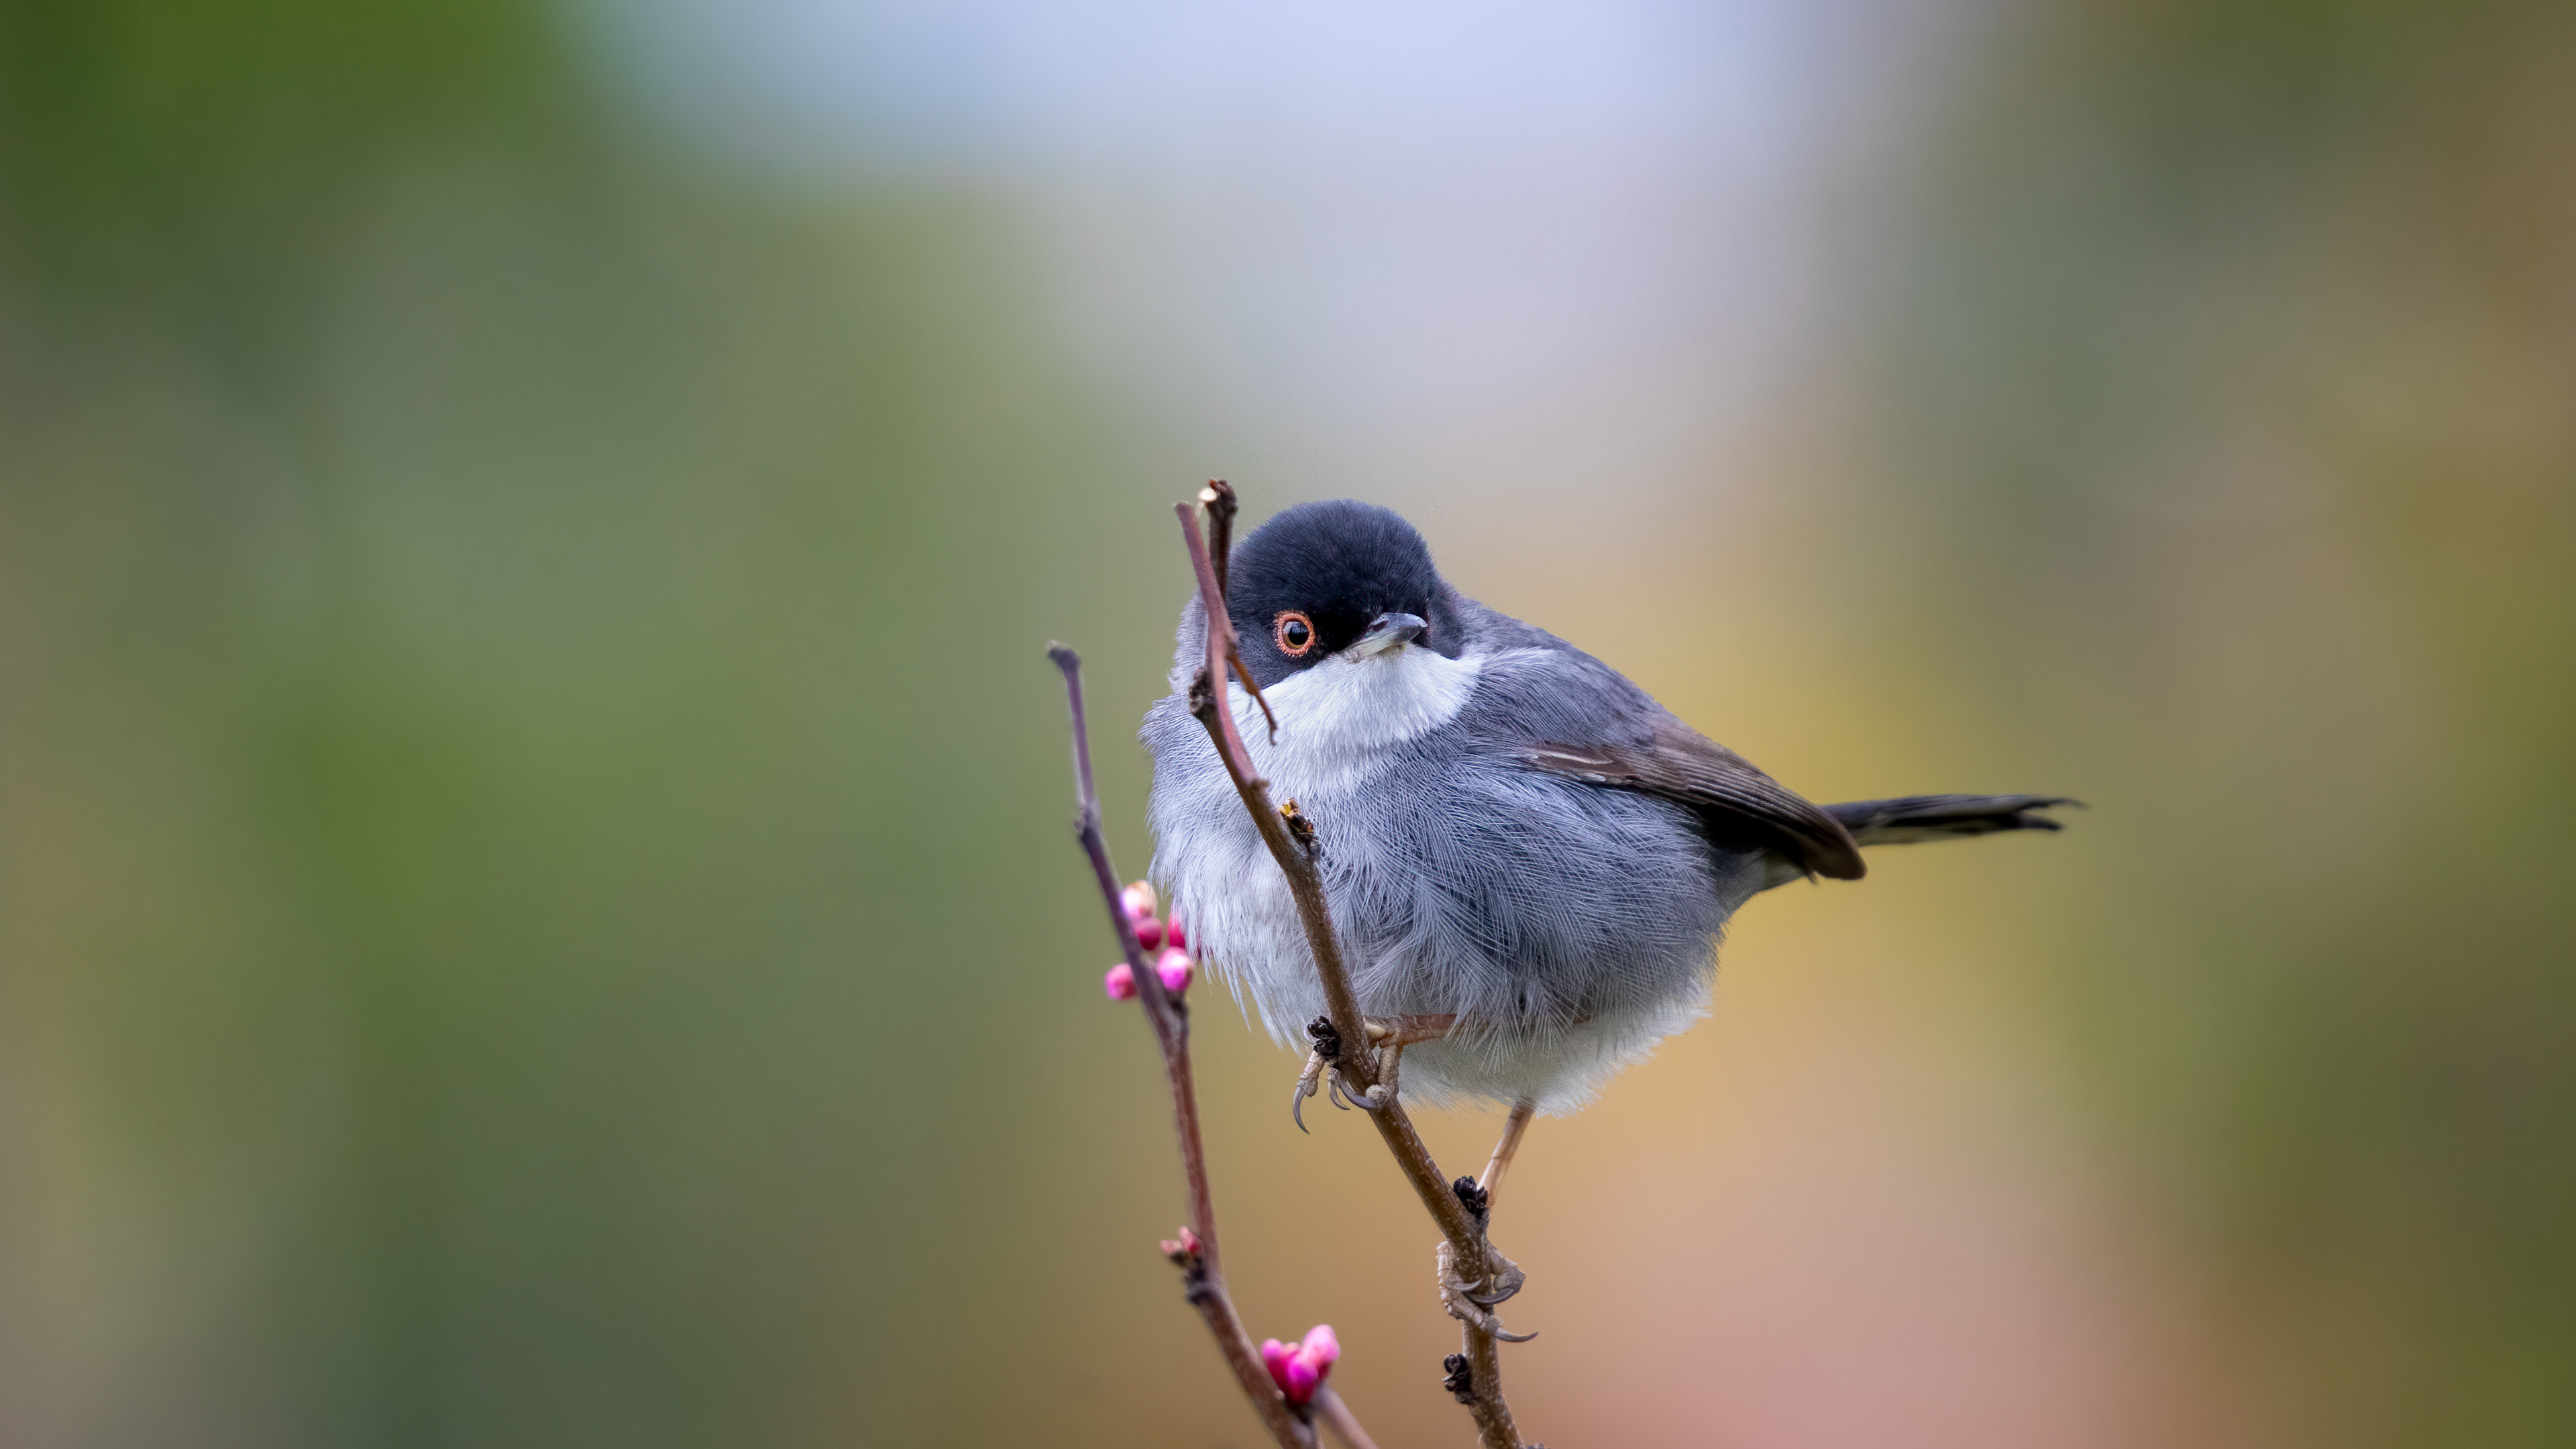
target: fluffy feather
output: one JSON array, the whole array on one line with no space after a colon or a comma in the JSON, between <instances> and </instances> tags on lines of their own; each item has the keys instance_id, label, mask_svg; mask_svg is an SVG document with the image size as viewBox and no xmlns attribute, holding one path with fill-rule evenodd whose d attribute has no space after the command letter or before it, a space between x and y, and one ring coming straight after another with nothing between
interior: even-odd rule
<instances>
[{"instance_id":1,"label":"fluffy feather","mask_svg":"<svg viewBox=\"0 0 2576 1449\"><path fill-rule=\"evenodd\" d=\"M1413 645L1371 659L1329 662L1265 690L1281 723L1276 747L1246 694L1228 687L1238 724L1276 800L1295 799L1320 832L1323 875L1363 1010L1371 1015L1457 1014L1453 1037L1407 1050L1402 1081L1406 1095L1438 1101L1535 1099L1543 1112L1566 1112L1586 1103L1605 1081L1706 1012L1715 943L1731 910L1770 880L1751 853L1713 851L1688 808L1648 794L1605 789L1530 769L1516 755L1527 734L1511 725L1517 698L1588 690L1598 663L1465 599L1452 599L1470 637L1456 661ZM1198 662L1204 618L1193 603L1184 621L1170 695L1152 706L1142 733L1157 762L1150 817L1158 842L1152 873L1190 927L1195 952L1283 1044L1303 1046L1302 1026L1325 1007L1292 898L1184 698Z\"/></svg>"}]
</instances>

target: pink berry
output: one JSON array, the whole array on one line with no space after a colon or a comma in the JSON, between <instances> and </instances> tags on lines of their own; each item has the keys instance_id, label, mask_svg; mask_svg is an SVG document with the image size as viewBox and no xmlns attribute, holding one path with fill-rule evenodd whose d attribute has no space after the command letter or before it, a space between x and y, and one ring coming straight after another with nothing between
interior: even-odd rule
<instances>
[{"instance_id":1,"label":"pink berry","mask_svg":"<svg viewBox=\"0 0 2576 1449\"><path fill-rule=\"evenodd\" d=\"M1167 991L1176 994L1184 992L1192 979L1193 963L1186 953L1176 948L1166 948L1155 963L1156 973Z\"/></svg>"},{"instance_id":2,"label":"pink berry","mask_svg":"<svg viewBox=\"0 0 2576 1449\"><path fill-rule=\"evenodd\" d=\"M1109 969L1104 978L1104 987L1109 999L1122 1001L1133 999L1138 995L1138 987L1133 971L1128 964L1121 962Z\"/></svg>"},{"instance_id":3,"label":"pink berry","mask_svg":"<svg viewBox=\"0 0 2576 1449\"><path fill-rule=\"evenodd\" d=\"M1134 922L1134 928L1138 941L1144 949L1151 951L1161 946L1165 938L1165 931L1161 922L1149 916Z\"/></svg>"}]
</instances>

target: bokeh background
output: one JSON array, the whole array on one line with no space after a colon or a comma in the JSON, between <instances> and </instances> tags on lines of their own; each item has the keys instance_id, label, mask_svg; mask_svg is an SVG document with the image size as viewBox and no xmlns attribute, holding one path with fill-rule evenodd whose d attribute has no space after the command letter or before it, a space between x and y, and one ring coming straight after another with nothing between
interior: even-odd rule
<instances>
[{"instance_id":1,"label":"bokeh background","mask_svg":"<svg viewBox=\"0 0 2576 1449\"><path fill-rule=\"evenodd\" d=\"M1181 1201L1147 1034L1097 987L1108 941L1075 852L1051 636L1090 658L1114 842L1131 874L1149 855L1130 722L1158 690L1185 575L1166 505L1222 474L1252 509L1357 494L1407 511L1467 591L1574 638L1811 797L2029 788L2091 800L2068 834L1882 854L1866 884L1779 891L1740 918L1711 1019L1527 1146L1496 1235L1532 1271L1509 1386L1532 1437L1594 1446L2562 1446L2576 1430L2576 9L2543 0L1625 0L1579 5L783 0L8 0L0 6L0 1441L13 1446L1249 1445L1257 1436L1155 1251ZM1301 1138L1280 1109L1295 1064L1206 999L1197 1034L1232 1274L1256 1334L1338 1325L1341 1387L1387 1446L1468 1441L1434 1376L1454 1338L1430 1302L1430 1236L1367 1132L1331 1113ZM1495 1123L1430 1122L1464 1171Z\"/></svg>"}]
</instances>

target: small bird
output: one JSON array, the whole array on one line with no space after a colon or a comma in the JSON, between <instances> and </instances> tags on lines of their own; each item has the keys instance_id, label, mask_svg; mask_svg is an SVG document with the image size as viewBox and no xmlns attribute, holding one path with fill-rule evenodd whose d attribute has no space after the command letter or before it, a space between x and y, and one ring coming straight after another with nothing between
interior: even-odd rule
<instances>
[{"instance_id":1,"label":"small bird","mask_svg":"<svg viewBox=\"0 0 2576 1449\"><path fill-rule=\"evenodd\" d=\"M1369 1018L1437 1023L1434 1033L1402 1053L1401 1095L1446 1106L1487 1100L1551 1114L1573 1111L1662 1040L1707 1014L1719 938L1730 915L1755 893L1804 877L1861 878L1861 847L2060 826L2039 811L2070 802L2057 797L1936 795L1815 806L1690 727L1615 670L1553 635L1466 598L1441 577L1420 534L1390 509L1337 500L1287 508L1243 540L1231 558L1228 605L1244 664L1277 716L1275 738L1249 694L1229 679L1227 697L1256 770L1318 830L1321 872L1360 1006ZM1181 615L1170 693L1147 711L1141 736L1155 759L1149 818L1158 843L1151 868L1203 963L1288 1044L1326 1004L1292 897L1186 698L1204 659L1206 615L1195 595Z\"/></svg>"}]
</instances>

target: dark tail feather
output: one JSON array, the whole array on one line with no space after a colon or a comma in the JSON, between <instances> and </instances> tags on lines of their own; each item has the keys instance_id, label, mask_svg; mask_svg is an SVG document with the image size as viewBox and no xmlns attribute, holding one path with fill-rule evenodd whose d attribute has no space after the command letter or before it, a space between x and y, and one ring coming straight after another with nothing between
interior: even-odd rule
<instances>
[{"instance_id":1,"label":"dark tail feather","mask_svg":"<svg viewBox=\"0 0 2576 1449\"><path fill-rule=\"evenodd\" d=\"M1861 846L1911 843L2018 830L2061 830L2061 823L2038 812L2059 806L2081 806L2081 802L2061 797L2026 795L1931 795L1822 805L1821 809L1844 826Z\"/></svg>"}]
</instances>

